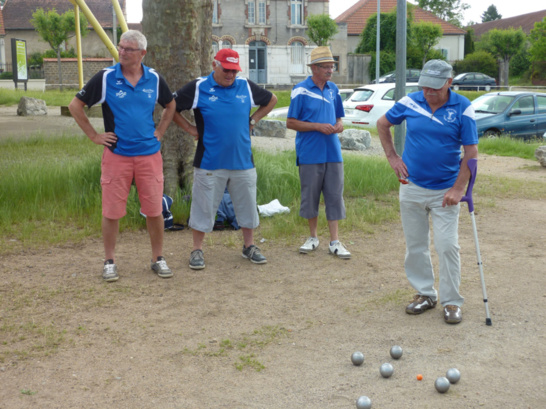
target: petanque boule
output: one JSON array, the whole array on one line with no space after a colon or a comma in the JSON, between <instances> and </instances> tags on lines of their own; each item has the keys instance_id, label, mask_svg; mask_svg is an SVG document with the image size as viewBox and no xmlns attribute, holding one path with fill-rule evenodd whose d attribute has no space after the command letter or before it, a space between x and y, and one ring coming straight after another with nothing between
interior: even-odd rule
<instances>
[{"instance_id":1,"label":"petanque boule","mask_svg":"<svg viewBox=\"0 0 546 409\"><path fill-rule=\"evenodd\" d=\"M366 396L360 396L357 401L356 404L357 409L369 409L372 407L372 403L370 399Z\"/></svg>"},{"instance_id":2,"label":"petanque boule","mask_svg":"<svg viewBox=\"0 0 546 409\"><path fill-rule=\"evenodd\" d=\"M445 377L438 377L435 382L435 386L436 390L440 393L444 393L448 391L450 386L450 384L449 380Z\"/></svg>"},{"instance_id":3,"label":"petanque boule","mask_svg":"<svg viewBox=\"0 0 546 409\"><path fill-rule=\"evenodd\" d=\"M381 365L380 369L380 373L384 378L388 378L393 375L394 370L393 366L389 363L385 363Z\"/></svg>"},{"instance_id":4,"label":"petanque boule","mask_svg":"<svg viewBox=\"0 0 546 409\"><path fill-rule=\"evenodd\" d=\"M446 377L449 381L452 385L453 384L457 383L460 379L460 377L461 375L459 370L455 368L449 368L446 373Z\"/></svg>"},{"instance_id":5,"label":"petanque boule","mask_svg":"<svg viewBox=\"0 0 546 409\"><path fill-rule=\"evenodd\" d=\"M351 359L352 363L356 366L360 366L364 361L364 356L362 352L356 351L351 355Z\"/></svg>"},{"instance_id":6,"label":"petanque boule","mask_svg":"<svg viewBox=\"0 0 546 409\"><path fill-rule=\"evenodd\" d=\"M390 348L390 354L393 359L398 359L402 356L403 352L402 348L400 346L396 345Z\"/></svg>"}]
</instances>

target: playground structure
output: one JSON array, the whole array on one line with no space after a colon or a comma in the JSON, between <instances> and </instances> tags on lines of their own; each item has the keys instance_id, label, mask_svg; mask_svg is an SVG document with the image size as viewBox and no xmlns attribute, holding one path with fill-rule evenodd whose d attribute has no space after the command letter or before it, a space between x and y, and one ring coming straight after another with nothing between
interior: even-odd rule
<instances>
[{"instance_id":1,"label":"playground structure","mask_svg":"<svg viewBox=\"0 0 546 409\"><path fill-rule=\"evenodd\" d=\"M79 11L81 10L100 38L114 59L119 63L119 55L116 47L109 38L104 30L87 5L84 0L69 0L74 6L75 11L77 56L78 62L78 70L79 88L83 88L83 75L82 52L80 27L79 16ZM118 0L111 0L119 24L121 28L122 32L126 32L128 27L119 4Z\"/></svg>"}]
</instances>

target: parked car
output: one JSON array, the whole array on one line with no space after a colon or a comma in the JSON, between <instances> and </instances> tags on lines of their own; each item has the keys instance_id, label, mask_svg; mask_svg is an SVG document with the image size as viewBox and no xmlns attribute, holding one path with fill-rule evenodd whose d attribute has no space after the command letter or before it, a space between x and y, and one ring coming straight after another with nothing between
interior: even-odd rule
<instances>
[{"instance_id":1,"label":"parked car","mask_svg":"<svg viewBox=\"0 0 546 409\"><path fill-rule=\"evenodd\" d=\"M418 82L421 70L417 69L407 69L406 72L406 82ZM384 76L379 77L379 83L392 83L396 82L396 71L392 71L388 73L383 75ZM371 81L371 84L375 84L376 80L375 79Z\"/></svg>"},{"instance_id":2,"label":"parked car","mask_svg":"<svg viewBox=\"0 0 546 409\"><path fill-rule=\"evenodd\" d=\"M479 137L486 136L486 137L497 136L505 134L515 137L527 139L534 138L546 138L546 93L509 91L503 92L496 92L485 94L472 101L473 106L476 114L476 120Z\"/></svg>"},{"instance_id":3,"label":"parked car","mask_svg":"<svg viewBox=\"0 0 546 409\"><path fill-rule=\"evenodd\" d=\"M497 85L497 83L495 79L485 74L481 73L474 72L466 73L459 74L455 76L452 82L452 88L455 90L481 90L490 91L492 86L493 87Z\"/></svg>"},{"instance_id":4,"label":"parked car","mask_svg":"<svg viewBox=\"0 0 546 409\"><path fill-rule=\"evenodd\" d=\"M267 118L272 119L285 119L287 118L288 108L290 107L280 107L282 108L277 108L272 110L267 116ZM352 95L354 91L354 89L339 89L339 92L341 96L342 101L345 101L348 97Z\"/></svg>"},{"instance_id":5,"label":"parked car","mask_svg":"<svg viewBox=\"0 0 546 409\"><path fill-rule=\"evenodd\" d=\"M343 120L344 125L360 126L365 127L375 127L378 119L390 109L395 103L395 83L384 83L382 84L372 84L363 86L355 89L355 91L343 104L345 112L345 116ZM406 83L406 94L417 91L420 89L417 83Z\"/></svg>"}]
</instances>

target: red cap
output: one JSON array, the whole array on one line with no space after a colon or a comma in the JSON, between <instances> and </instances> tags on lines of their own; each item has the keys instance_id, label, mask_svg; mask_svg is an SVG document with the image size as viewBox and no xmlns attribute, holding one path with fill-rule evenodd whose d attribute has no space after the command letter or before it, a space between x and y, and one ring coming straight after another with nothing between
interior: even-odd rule
<instances>
[{"instance_id":1,"label":"red cap","mask_svg":"<svg viewBox=\"0 0 546 409\"><path fill-rule=\"evenodd\" d=\"M239 64L239 54L235 50L228 48L224 48L219 50L215 57L215 60L219 61L224 69L235 70L242 71L242 70Z\"/></svg>"}]
</instances>

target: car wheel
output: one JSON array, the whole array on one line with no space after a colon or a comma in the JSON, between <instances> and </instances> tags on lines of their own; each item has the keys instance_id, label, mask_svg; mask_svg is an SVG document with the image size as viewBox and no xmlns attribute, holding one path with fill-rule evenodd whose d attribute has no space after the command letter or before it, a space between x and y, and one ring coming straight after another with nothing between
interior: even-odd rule
<instances>
[{"instance_id":1,"label":"car wheel","mask_svg":"<svg viewBox=\"0 0 546 409\"><path fill-rule=\"evenodd\" d=\"M498 130L492 129L490 129L484 132L484 136L487 138L492 139L498 138L500 136L500 132Z\"/></svg>"},{"instance_id":2,"label":"car wheel","mask_svg":"<svg viewBox=\"0 0 546 409\"><path fill-rule=\"evenodd\" d=\"M490 85L486 85L485 89L488 93L491 89L491 86Z\"/></svg>"},{"instance_id":3,"label":"car wheel","mask_svg":"<svg viewBox=\"0 0 546 409\"><path fill-rule=\"evenodd\" d=\"M457 91L459 90L459 85L454 85L453 88L456 92Z\"/></svg>"}]
</instances>

